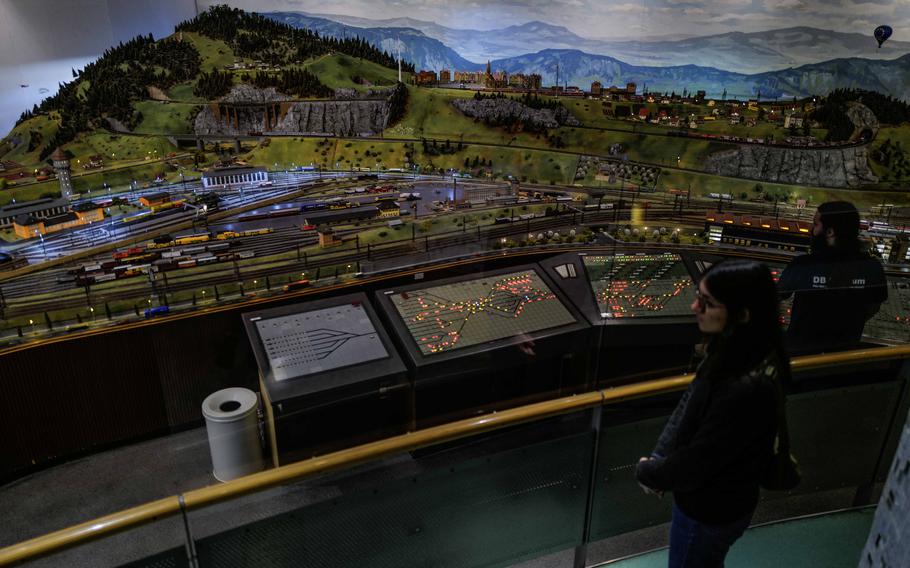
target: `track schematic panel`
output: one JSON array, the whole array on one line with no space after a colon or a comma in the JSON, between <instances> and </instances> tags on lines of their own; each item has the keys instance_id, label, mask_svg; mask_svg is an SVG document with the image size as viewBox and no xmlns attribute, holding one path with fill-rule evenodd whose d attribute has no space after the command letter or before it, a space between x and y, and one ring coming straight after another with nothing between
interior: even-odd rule
<instances>
[{"instance_id":1,"label":"track schematic panel","mask_svg":"<svg viewBox=\"0 0 910 568\"><path fill-rule=\"evenodd\" d=\"M275 381L281 381L386 358L388 354L362 304L353 303L254 321Z\"/></svg>"},{"instance_id":2,"label":"track schematic panel","mask_svg":"<svg viewBox=\"0 0 910 568\"><path fill-rule=\"evenodd\" d=\"M621 254L602 256L584 256L584 262L601 315L606 318L645 318L667 316L691 316L690 306L695 294L694 283L680 255L672 253L653 254Z\"/></svg>"},{"instance_id":3,"label":"track schematic panel","mask_svg":"<svg viewBox=\"0 0 910 568\"><path fill-rule=\"evenodd\" d=\"M533 270L521 271L392 294L390 299L422 354L431 355L573 323L577 320L566 308L544 280Z\"/></svg>"}]
</instances>

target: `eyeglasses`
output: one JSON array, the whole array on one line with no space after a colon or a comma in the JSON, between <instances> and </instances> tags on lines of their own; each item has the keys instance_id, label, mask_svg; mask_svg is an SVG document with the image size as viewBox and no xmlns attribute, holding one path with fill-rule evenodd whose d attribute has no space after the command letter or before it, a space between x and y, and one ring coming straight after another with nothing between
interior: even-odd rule
<instances>
[{"instance_id":1,"label":"eyeglasses","mask_svg":"<svg viewBox=\"0 0 910 568\"><path fill-rule=\"evenodd\" d=\"M724 305L712 299L708 296L703 294L699 291L695 291L695 303L696 301L698 311L702 313L708 308L714 309L722 307Z\"/></svg>"}]
</instances>

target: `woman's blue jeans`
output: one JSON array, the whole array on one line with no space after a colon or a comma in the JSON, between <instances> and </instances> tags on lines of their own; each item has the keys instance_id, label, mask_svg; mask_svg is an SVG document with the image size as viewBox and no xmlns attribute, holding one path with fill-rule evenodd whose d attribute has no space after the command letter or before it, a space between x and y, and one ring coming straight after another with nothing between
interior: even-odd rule
<instances>
[{"instance_id":1,"label":"woman's blue jeans","mask_svg":"<svg viewBox=\"0 0 910 568\"><path fill-rule=\"evenodd\" d=\"M689 517L674 504L670 532L669 568L723 568L724 560L731 545L744 533L750 522L752 514L728 524L712 525L701 523Z\"/></svg>"}]
</instances>

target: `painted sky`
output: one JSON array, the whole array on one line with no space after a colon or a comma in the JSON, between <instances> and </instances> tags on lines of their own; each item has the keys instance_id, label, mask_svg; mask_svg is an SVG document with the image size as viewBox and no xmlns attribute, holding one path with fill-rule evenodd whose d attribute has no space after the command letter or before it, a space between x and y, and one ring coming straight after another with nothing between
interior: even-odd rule
<instances>
[{"instance_id":1,"label":"painted sky","mask_svg":"<svg viewBox=\"0 0 910 568\"><path fill-rule=\"evenodd\" d=\"M907 40L901 30L910 30L910 2L904 0L732 0L687 1L683 0L339 0L329 3L318 0L199 0L199 8L225 3L251 11L301 11L317 14L336 14L377 19L407 17L434 22L452 28L487 30L538 20L565 27L585 38L622 38L633 37L663 39L716 34L734 31L753 32L796 26L807 26L845 32L870 32L880 24L889 24L895 29L894 39Z\"/></svg>"}]
</instances>

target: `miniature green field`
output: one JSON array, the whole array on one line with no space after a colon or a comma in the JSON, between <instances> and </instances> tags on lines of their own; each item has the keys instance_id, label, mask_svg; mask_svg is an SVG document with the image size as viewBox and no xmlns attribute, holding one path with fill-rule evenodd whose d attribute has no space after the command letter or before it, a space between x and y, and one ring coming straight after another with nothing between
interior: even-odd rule
<instances>
[{"instance_id":1,"label":"miniature green field","mask_svg":"<svg viewBox=\"0 0 910 568\"><path fill-rule=\"evenodd\" d=\"M354 88L360 91L366 90L370 87L354 83L352 77L357 75L375 84L379 83L383 86L393 86L397 81L397 70L390 69L368 61L341 54L336 54L329 56L323 56L305 64L306 69L317 76L323 84L333 89L342 88Z\"/></svg>"},{"instance_id":2,"label":"miniature green field","mask_svg":"<svg viewBox=\"0 0 910 568\"><path fill-rule=\"evenodd\" d=\"M368 167L372 169L384 169L399 168L403 170L407 169L405 158L406 149L405 143L391 142L383 142L379 140L372 139L368 140L338 140L333 152L326 155L330 159L326 162L331 169L337 164L337 168L342 170L360 167ZM415 163L420 163L419 154L415 154ZM415 151L420 147L420 143L415 143Z\"/></svg>"},{"instance_id":3,"label":"miniature green field","mask_svg":"<svg viewBox=\"0 0 910 568\"><path fill-rule=\"evenodd\" d=\"M135 103L134 107L142 113L144 119L133 131L138 134L189 134L193 132L190 117L194 109L199 107L199 104L183 103L176 103L162 104L162 102L149 100Z\"/></svg>"},{"instance_id":4,"label":"miniature green field","mask_svg":"<svg viewBox=\"0 0 910 568\"><path fill-rule=\"evenodd\" d=\"M193 94L194 84L193 82L189 83L185 83L172 87L167 93L168 97L174 101L197 103L203 103L208 101Z\"/></svg>"},{"instance_id":5,"label":"miniature green field","mask_svg":"<svg viewBox=\"0 0 910 568\"><path fill-rule=\"evenodd\" d=\"M184 41L188 41L192 43L199 52L202 60L201 71L209 72L215 69L223 69L224 66L233 64L235 58L233 50L225 42L213 39L190 32L180 32L169 37L179 37L182 35Z\"/></svg>"},{"instance_id":6,"label":"miniature green field","mask_svg":"<svg viewBox=\"0 0 910 568\"><path fill-rule=\"evenodd\" d=\"M467 140L506 144L514 137L500 129L494 129L461 114L450 102L456 98L471 98L475 92L451 89L426 89L409 87L408 111L404 119L396 126L387 130L385 135L389 137L428 138L459 140Z\"/></svg>"},{"instance_id":7,"label":"miniature green field","mask_svg":"<svg viewBox=\"0 0 910 568\"><path fill-rule=\"evenodd\" d=\"M168 154L177 150L166 138L155 136L136 136L115 134L99 131L86 135L79 135L76 140L65 147L74 155L71 162L74 173L82 173L81 161L93 155L99 154L104 157L106 168L115 167L124 162L133 162L140 160L162 158Z\"/></svg>"},{"instance_id":8,"label":"miniature green field","mask_svg":"<svg viewBox=\"0 0 910 568\"><path fill-rule=\"evenodd\" d=\"M318 138L296 138L283 137L271 139L267 147L259 146L246 155L246 161L251 164L267 167L271 170L281 170L288 169L298 166L308 166L315 161L315 157L321 157L322 139ZM335 139L329 139L330 154L336 143Z\"/></svg>"},{"instance_id":9,"label":"miniature green field","mask_svg":"<svg viewBox=\"0 0 910 568\"><path fill-rule=\"evenodd\" d=\"M34 184L19 188L16 188L0 191L0 206L8 204L15 200L18 202L23 202L46 197L55 196L59 194L59 186L55 180L47 182Z\"/></svg>"},{"instance_id":10,"label":"miniature green field","mask_svg":"<svg viewBox=\"0 0 910 568\"><path fill-rule=\"evenodd\" d=\"M39 155L44 146L55 134L58 126L55 112L52 116L35 116L18 125L5 137L4 141L20 136L22 142L1 157L0 159L14 161L21 164L27 168L37 167L40 162ZM41 133L42 141L33 151L29 152L28 148L31 137L30 131Z\"/></svg>"}]
</instances>

